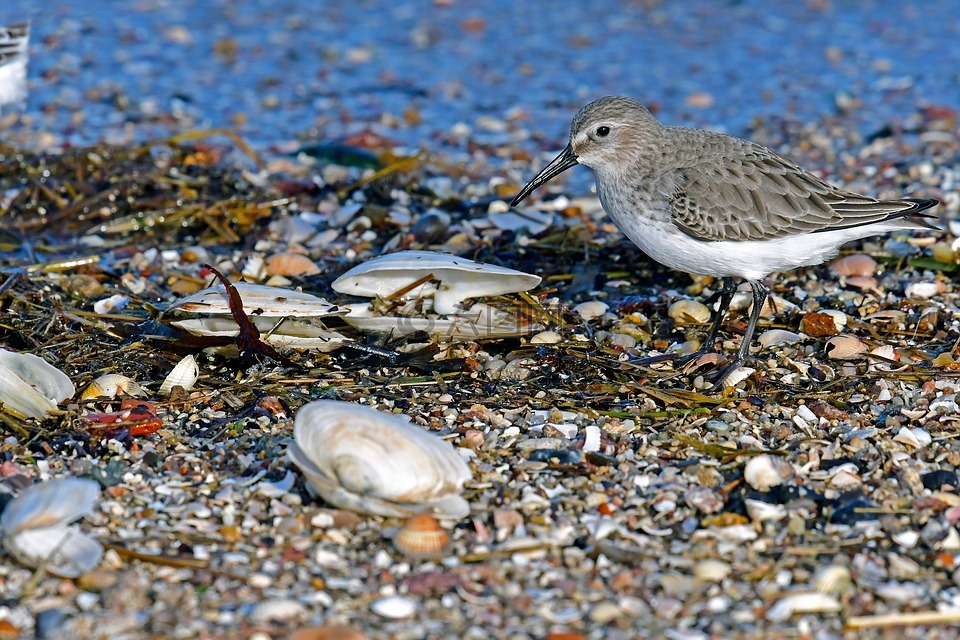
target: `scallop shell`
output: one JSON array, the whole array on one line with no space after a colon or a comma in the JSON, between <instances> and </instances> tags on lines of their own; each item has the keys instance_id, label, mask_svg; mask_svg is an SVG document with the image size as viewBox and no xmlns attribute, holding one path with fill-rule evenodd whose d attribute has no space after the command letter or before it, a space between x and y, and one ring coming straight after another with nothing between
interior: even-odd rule
<instances>
[{"instance_id":1,"label":"scallop shell","mask_svg":"<svg viewBox=\"0 0 960 640\"><path fill-rule=\"evenodd\" d=\"M6 508L0 516L0 530L5 548L22 563L31 567L43 566L53 574L69 578L75 578L93 569L99 562L103 554L103 546L69 523L94 511L99 494L99 485L94 481L77 478L64 478L33 485L21 492Z\"/></svg>"},{"instance_id":2,"label":"scallop shell","mask_svg":"<svg viewBox=\"0 0 960 640\"><path fill-rule=\"evenodd\" d=\"M339 293L371 297L388 297L402 291L403 297L433 297L435 311L442 315L454 313L461 302L467 299L529 290L539 284L541 277L510 269L481 263L452 255L426 251L403 251L384 255L356 266L332 283L332 288Z\"/></svg>"},{"instance_id":3,"label":"scallop shell","mask_svg":"<svg viewBox=\"0 0 960 640\"><path fill-rule=\"evenodd\" d=\"M745 480L750 486L759 491L765 492L793 477L794 472L791 464L771 454L763 454L754 457L746 463L743 474Z\"/></svg>"},{"instance_id":4,"label":"scallop shell","mask_svg":"<svg viewBox=\"0 0 960 640\"><path fill-rule=\"evenodd\" d=\"M407 517L420 513L429 513L442 518L461 518L469 513L469 505L460 495L464 483L471 478L471 472L451 444L396 416L344 402L323 400L307 404L298 411L295 420L294 441L289 450L289 457L302 471L313 488L328 502L338 507L375 515Z\"/></svg>"},{"instance_id":5,"label":"scallop shell","mask_svg":"<svg viewBox=\"0 0 960 640\"><path fill-rule=\"evenodd\" d=\"M41 358L32 354L13 352L0 348L0 404L5 412L20 418L43 418L56 409L57 404L71 398L77 390L67 375Z\"/></svg>"},{"instance_id":6,"label":"scallop shell","mask_svg":"<svg viewBox=\"0 0 960 640\"><path fill-rule=\"evenodd\" d=\"M867 277L872 276L876 273L877 267L877 262L869 256L861 254L847 256L836 260L829 265L831 270L842 276L852 277Z\"/></svg>"},{"instance_id":7,"label":"scallop shell","mask_svg":"<svg viewBox=\"0 0 960 640\"><path fill-rule=\"evenodd\" d=\"M161 395L169 395L176 386L182 387L186 391L192 389L199 376L199 368L194 355L187 355L176 365L166 377L160 387L158 393Z\"/></svg>"},{"instance_id":8,"label":"scallop shell","mask_svg":"<svg viewBox=\"0 0 960 640\"><path fill-rule=\"evenodd\" d=\"M709 321L711 317L711 311L707 306L697 301L696 300L679 300L671 304L667 312L669 317L680 323L696 323L701 324Z\"/></svg>"},{"instance_id":9,"label":"scallop shell","mask_svg":"<svg viewBox=\"0 0 960 640\"><path fill-rule=\"evenodd\" d=\"M118 374L104 374L93 380L81 394L80 399L85 400L96 398L115 398L120 392L127 396L138 397L143 397L145 393L138 383L126 376Z\"/></svg>"},{"instance_id":10,"label":"scallop shell","mask_svg":"<svg viewBox=\"0 0 960 640\"><path fill-rule=\"evenodd\" d=\"M847 335L835 336L826 341L824 348L824 353L830 358L843 360L856 359L860 357L868 351L868 347L856 337Z\"/></svg>"},{"instance_id":11,"label":"scallop shell","mask_svg":"<svg viewBox=\"0 0 960 640\"><path fill-rule=\"evenodd\" d=\"M321 273L319 268L310 258L302 254L290 252L282 252L270 256L266 261L266 269L267 275L299 276L314 275Z\"/></svg>"},{"instance_id":12,"label":"scallop shell","mask_svg":"<svg viewBox=\"0 0 960 640\"><path fill-rule=\"evenodd\" d=\"M450 536L442 527L438 520L427 514L418 514L409 519L394 537L394 544L397 549L406 555L415 558L435 558L442 557L450 542Z\"/></svg>"},{"instance_id":13,"label":"scallop shell","mask_svg":"<svg viewBox=\"0 0 960 640\"><path fill-rule=\"evenodd\" d=\"M723 384L725 388L731 388L750 377L756 370L756 369L749 367L738 367L738 368L729 373L723 380Z\"/></svg>"}]
</instances>

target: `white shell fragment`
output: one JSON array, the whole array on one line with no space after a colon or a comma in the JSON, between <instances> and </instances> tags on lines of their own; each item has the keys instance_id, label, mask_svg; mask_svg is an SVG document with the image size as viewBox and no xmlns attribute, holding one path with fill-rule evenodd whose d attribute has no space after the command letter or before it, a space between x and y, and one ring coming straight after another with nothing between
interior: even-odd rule
<instances>
[{"instance_id":1,"label":"white shell fragment","mask_svg":"<svg viewBox=\"0 0 960 640\"><path fill-rule=\"evenodd\" d=\"M368 408L344 402L323 400L307 404L298 411L295 419L294 442L289 449L289 456L324 500L338 507L375 515L405 517L418 513L430 513L436 517L456 519L469 514L469 505L460 495L464 483L472 477L469 468L451 444L398 417Z\"/></svg>"},{"instance_id":2,"label":"white shell fragment","mask_svg":"<svg viewBox=\"0 0 960 640\"><path fill-rule=\"evenodd\" d=\"M138 383L126 376L118 374L103 374L91 382L81 394L80 399L85 400L96 398L114 398L119 394L135 397L144 397L145 393Z\"/></svg>"},{"instance_id":3,"label":"white shell fragment","mask_svg":"<svg viewBox=\"0 0 960 640\"><path fill-rule=\"evenodd\" d=\"M104 315L116 310L121 310L130 302L130 298L120 294L116 294L100 300L94 303L94 312L100 315Z\"/></svg>"},{"instance_id":4,"label":"white shell fragment","mask_svg":"<svg viewBox=\"0 0 960 640\"><path fill-rule=\"evenodd\" d=\"M579 304L573 308L573 311L579 315L584 320L589 321L603 316L609 308L609 305L601 301L591 300Z\"/></svg>"},{"instance_id":5,"label":"white shell fragment","mask_svg":"<svg viewBox=\"0 0 960 640\"><path fill-rule=\"evenodd\" d=\"M323 326L316 318L345 315L348 310L316 296L298 291L264 285L236 283L235 287L241 298L245 313L261 333L261 340L276 347L328 351L338 348L348 338ZM179 300L168 308L161 319L175 327L194 335L230 337L238 335L239 329L231 314L225 287L219 284Z\"/></svg>"},{"instance_id":6,"label":"white shell fragment","mask_svg":"<svg viewBox=\"0 0 960 640\"><path fill-rule=\"evenodd\" d=\"M0 349L0 410L19 418L41 418L47 416L57 408L57 404L71 398L77 390L67 375L41 358L32 354L20 353Z\"/></svg>"},{"instance_id":7,"label":"white shell fragment","mask_svg":"<svg viewBox=\"0 0 960 640\"><path fill-rule=\"evenodd\" d=\"M779 485L793 476L793 467L786 461L779 457L768 454L762 454L752 458L746 463L743 474L746 482L756 490L764 492L775 486Z\"/></svg>"},{"instance_id":8,"label":"white shell fragment","mask_svg":"<svg viewBox=\"0 0 960 640\"><path fill-rule=\"evenodd\" d=\"M356 266L332 283L332 288L339 293L369 297L389 297L402 291L401 297L408 298L433 297L434 310L442 315L455 313L462 300L478 297L499 295L529 290L541 282L541 277L502 267L480 263L453 255L426 251L403 251L381 256Z\"/></svg>"},{"instance_id":9,"label":"white shell fragment","mask_svg":"<svg viewBox=\"0 0 960 640\"><path fill-rule=\"evenodd\" d=\"M32 567L43 567L53 574L69 578L76 578L90 571L99 563L104 550L97 541L83 533L70 522L93 512L99 496L99 485L92 480L76 478L64 478L33 485L21 492L6 508L0 516L0 536L7 551L23 564Z\"/></svg>"},{"instance_id":10,"label":"white shell fragment","mask_svg":"<svg viewBox=\"0 0 960 640\"><path fill-rule=\"evenodd\" d=\"M417 604L415 600L405 596L394 595L379 599L371 603L371 610L377 615L389 619L404 619L412 617L417 612Z\"/></svg>"},{"instance_id":11,"label":"white shell fragment","mask_svg":"<svg viewBox=\"0 0 960 640\"><path fill-rule=\"evenodd\" d=\"M525 209L521 210L511 209L510 211L490 213L487 218L498 230L519 231L525 229L532 235L539 235L553 224L554 218L553 214L532 209Z\"/></svg>"},{"instance_id":12,"label":"white shell fragment","mask_svg":"<svg viewBox=\"0 0 960 640\"><path fill-rule=\"evenodd\" d=\"M766 619L773 622L782 622L788 619L795 613L825 613L838 612L842 609L840 603L835 596L817 592L797 593L786 596L777 601L766 613Z\"/></svg>"},{"instance_id":13,"label":"white shell fragment","mask_svg":"<svg viewBox=\"0 0 960 640\"><path fill-rule=\"evenodd\" d=\"M176 365L166 377L160 387L158 393L163 396L170 394L174 387L180 386L186 391L192 389L199 376L199 368L194 355L187 355Z\"/></svg>"}]
</instances>

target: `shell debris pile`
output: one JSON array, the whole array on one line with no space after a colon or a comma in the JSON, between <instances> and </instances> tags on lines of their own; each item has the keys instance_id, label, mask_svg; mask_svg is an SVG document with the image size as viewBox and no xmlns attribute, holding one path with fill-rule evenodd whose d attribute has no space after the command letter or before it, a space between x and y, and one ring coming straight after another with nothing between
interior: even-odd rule
<instances>
[{"instance_id":1,"label":"shell debris pile","mask_svg":"<svg viewBox=\"0 0 960 640\"><path fill-rule=\"evenodd\" d=\"M48 154L20 150L3 114L0 168L0 637L83 638L611 638L843 638L878 625L880 637L954 637L960 576L960 330L957 113L934 106L906 110L866 142L861 128L876 115L866 105L808 121L798 115L756 120L749 136L873 195L941 198L942 234L894 234L850 245L834 263L779 274L765 283L773 290L747 361L721 391L707 394L710 367L722 366L740 345L750 293L738 291L712 352L687 364L706 338L719 281L671 272L648 261L605 216L598 200L577 177L539 191L515 213L506 204L561 135L535 110L496 103L444 130L444 96L472 95L470 87L422 87L415 72L380 77L356 113L327 97L327 87L383 57L379 46L320 39L322 69L297 78L297 98L275 103L288 64L314 56L275 45L254 56L244 30L202 43L223 73L283 56L268 78L251 79L259 109L285 122L300 103L336 106L310 123L320 140L262 145L255 139L180 137L152 145L82 147L71 137ZM500 32L457 3L441 2L408 20L396 6L388 12L428 54L438 40L471 49ZM200 117L200 102L125 98L72 88L91 109L131 103L122 131ZM159 61L200 33L167 12L155 38L124 38L157 46ZM644 30L690 17L685 3L619 3L617 12L642 12ZM86 27L47 32L42 48L75 47ZM288 18L284 16L281 42L331 21ZM890 108L906 104L898 73L883 94ZM232 283L240 310L203 265L213 265ZM677 106L691 91L661 104L665 121L682 122ZM743 104L718 100L697 119Z\"/></svg>"}]
</instances>

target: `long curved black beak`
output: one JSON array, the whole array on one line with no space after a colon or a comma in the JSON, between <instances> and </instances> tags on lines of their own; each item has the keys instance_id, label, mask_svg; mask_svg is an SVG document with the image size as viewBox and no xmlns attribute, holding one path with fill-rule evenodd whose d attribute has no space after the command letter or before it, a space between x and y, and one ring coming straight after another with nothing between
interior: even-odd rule
<instances>
[{"instance_id":1,"label":"long curved black beak","mask_svg":"<svg viewBox=\"0 0 960 640\"><path fill-rule=\"evenodd\" d=\"M560 154L553 160L531 181L518 193L511 203L511 207L518 205L523 200L534 190L547 182L564 171L578 164L578 157L574 152L572 147L569 143Z\"/></svg>"}]
</instances>

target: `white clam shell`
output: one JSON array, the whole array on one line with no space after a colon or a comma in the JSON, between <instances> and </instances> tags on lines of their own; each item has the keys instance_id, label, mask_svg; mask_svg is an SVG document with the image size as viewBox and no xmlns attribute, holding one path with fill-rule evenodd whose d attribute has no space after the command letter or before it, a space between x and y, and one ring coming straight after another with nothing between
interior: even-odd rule
<instances>
[{"instance_id":1,"label":"white clam shell","mask_svg":"<svg viewBox=\"0 0 960 640\"><path fill-rule=\"evenodd\" d=\"M502 267L480 263L453 255L426 251L403 251L381 256L356 266L332 283L332 288L339 293L370 297L388 297L426 278L424 282L403 293L404 298L432 297L435 311L442 315L454 313L464 299L525 291L535 287L542 279L538 276Z\"/></svg>"},{"instance_id":2,"label":"white clam shell","mask_svg":"<svg viewBox=\"0 0 960 640\"><path fill-rule=\"evenodd\" d=\"M331 331L312 318L344 315L349 311L342 306L334 305L319 297L298 291L273 286L238 283L233 284L241 298L243 309L260 332L263 341L276 347L315 350L325 352L337 349L348 338L337 332ZM225 288L220 284L176 301L163 314L162 320L190 334L202 336L231 337L238 335L239 327L232 317Z\"/></svg>"},{"instance_id":3,"label":"white clam shell","mask_svg":"<svg viewBox=\"0 0 960 640\"><path fill-rule=\"evenodd\" d=\"M788 345L800 342L802 338L799 334L786 330L776 329L772 329L766 331L758 337L758 342L763 349L781 345Z\"/></svg>"},{"instance_id":4,"label":"white clam shell","mask_svg":"<svg viewBox=\"0 0 960 640\"><path fill-rule=\"evenodd\" d=\"M297 412L294 430L295 443L290 446L289 456L305 475L313 488L328 502L338 507L376 515L405 517L418 513L430 513L436 517L461 518L469 513L469 505L460 495L464 483L471 478L470 470L451 444L396 416L345 402L322 400L305 405Z\"/></svg>"},{"instance_id":5,"label":"white clam shell","mask_svg":"<svg viewBox=\"0 0 960 640\"><path fill-rule=\"evenodd\" d=\"M240 296L243 304L244 311L252 317L317 317L343 315L344 311L338 306L316 296L298 291L264 285L258 285L241 282L233 285ZM229 301L224 285L216 285L176 301L164 312L164 316L181 317L187 315L230 315Z\"/></svg>"},{"instance_id":6,"label":"white clam shell","mask_svg":"<svg viewBox=\"0 0 960 640\"><path fill-rule=\"evenodd\" d=\"M75 578L93 569L99 562L103 553L103 546L69 523L94 511L99 494L99 487L95 481L77 478L64 478L33 485L22 492L8 505L0 517L0 534L5 548L23 564L33 567L45 566L48 571L62 577Z\"/></svg>"},{"instance_id":7,"label":"white clam shell","mask_svg":"<svg viewBox=\"0 0 960 640\"><path fill-rule=\"evenodd\" d=\"M43 418L56 409L57 404L72 397L76 390L72 382L67 375L41 358L32 354L20 353L0 349L0 402L4 411L21 418Z\"/></svg>"},{"instance_id":8,"label":"white clam shell","mask_svg":"<svg viewBox=\"0 0 960 640\"><path fill-rule=\"evenodd\" d=\"M161 395L169 395L175 386L180 386L186 391L192 389L199 376L199 368L194 355L187 355L176 365L166 377L160 387L158 393Z\"/></svg>"},{"instance_id":9,"label":"white clam shell","mask_svg":"<svg viewBox=\"0 0 960 640\"><path fill-rule=\"evenodd\" d=\"M126 376L118 374L103 374L90 383L80 396L81 400L85 400L95 398L114 398L120 393L130 396L137 397L143 397L145 393L138 383Z\"/></svg>"},{"instance_id":10,"label":"white clam shell","mask_svg":"<svg viewBox=\"0 0 960 640\"><path fill-rule=\"evenodd\" d=\"M263 317L251 316L250 319L260 332L262 341L276 347L328 352L339 348L348 337L307 320L281 319L273 317ZM239 334L239 327L230 316L207 316L171 322L171 325L194 335L205 336L233 337Z\"/></svg>"}]
</instances>

